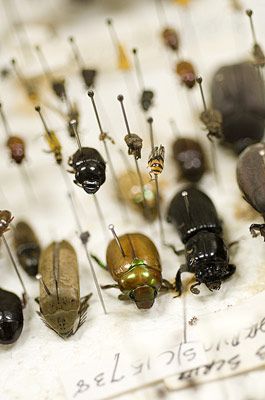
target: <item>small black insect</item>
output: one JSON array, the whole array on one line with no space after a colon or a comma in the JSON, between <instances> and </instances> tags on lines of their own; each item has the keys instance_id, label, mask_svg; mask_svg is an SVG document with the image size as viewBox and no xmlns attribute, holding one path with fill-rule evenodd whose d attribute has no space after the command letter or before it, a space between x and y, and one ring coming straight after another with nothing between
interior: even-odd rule
<instances>
[{"instance_id":1,"label":"small black insect","mask_svg":"<svg viewBox=\"0 0 265 400\"><path fill-rule=\"evenodd\" d=\"M149 109L153 104L154 94L154 92L150 90L143 90L141 96L140 102L142 107L144 111L148 111Z\"/></svg>"},{"instance_id":2,"label":"small black insect","mask_svg":"<svg viewBox=\"0 0 265 400\"><path fill-rule=\"evenodd\" d=\"M82 76L86 86L88 89L93 86L97 75L97 70L93 69L82 69L81 72Z\"/></svg>"},{"instance_id":3,"label":"small black insect","mask_svg":"<svg viewBox=\"0 0 265 400\"><path fill-rule=\"evenodd\" d=\"M79 186L83 188L88 194L95 194L99 189L106 179L105 171L106 167L106 164L99 152L96 149L87 147L82 147L80 151L79 149L69 158L68 165L74 169L68 172L75 174L75 178L74 183Z\"/></svg>"},{"instance_id":4,"label":"small black insect","mask_svg":"<svg viewBox=\"0 0 265 400\"><path fill-rule=\"evenodd\" d=\"M17 295L13 293L0 288L0 344L5 344L3 345L11 344L17 341L22 331L23 327L23 303Z\"/></svg>"},{"instance_id":5,"label":"small black insect","mask_svg":"<svg viewBox=\"0 0 265 400\"><path fill-rule=\"evenodd\" d=\"M174 224L185 247L186 264L181 265L176 275L176 290L180 295L182 290L181 273L186 272L195 274L196 279L196 283L192 285L190 289L192 293L199 294L199 290L195 287L203 283L207 286L209 290L219 290L222 281L230 277L235 272L236 267L229 263L228 250L221 236L222 232L222 228L214 205L208 196L194 187L187 187L177 193L171 202L168 211L168 221ZM182 253L175 250L176 254Z\"/></svg>"},{"instance_id":6,"label":"small black insect","mask_svg":"<svg viewBox=\"0 0 265 400\"><path fill-rule=\"evenodd\" d=\"M257 69L251 63L243 62L243 63L221 67L214 76L212 84L212 97L213 107L217 109L222 113L223 119L222 130L224 143L230 146L238 154L248 146L261 140L264 134L265 120L265 90L264 83Z\"/></svg>"}]
</instances>

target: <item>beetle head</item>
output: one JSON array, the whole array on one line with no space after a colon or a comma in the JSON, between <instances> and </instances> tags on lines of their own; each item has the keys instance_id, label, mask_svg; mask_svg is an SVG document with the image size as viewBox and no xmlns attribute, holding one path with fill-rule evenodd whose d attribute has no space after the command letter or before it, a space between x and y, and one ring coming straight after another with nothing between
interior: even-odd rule
<instances>
[{"instance_id":1,"label":"beetle head","mask_svg":"<svg viewBox=\"0 0 265 400\"><path fill-rule=\"evenodd\" d=\"M9 313L5 312L7 313L0 313L0 344L5 344L3 345L11 344L17 341L22 331L23 327L23 319L22 321L12 319L12 317Z\"/></svg>"},{"instance_id":2,"label":"beetle head","mask_svg":"<svg viewBox=\"0 0 265 400\"><path fill-rule=\"evenodd\" d=\"M216 260L208 263L203 263L198 271L196 271L196 278L198 282L203 283L207 286L210 291L217 290L219 290L221 286L221 280L222 282L224 276L227 275L227 263L222 260L218 260L217 262Z\"/></svg>"},{"instance_id":3,"label":"beetle head","mask_svg":"<svg viewBox=\"0 0 265 400\"><path fill-rule=\"evenodd\" d=\"M100 186L104 183L106 178L105 175L105 165L101 166L98 162L91 160L88 165L83 166L76 174L76 180L83 188L88 194L94 194L99 190Z\"/></svg>"},{"instance_id":4,"label":"beetle head","mask_svg":"<svg viewBox=\"0 0 265 400\"><path fill-rule=\"evenodd\" d=\"M155 298L156 298L157 294L157 290L151 286L147 285L143 285L136 288L130 292L130 298L135 301L137 308L142 309L149 309L153 306Z\"/></svg>"}]
</instances>

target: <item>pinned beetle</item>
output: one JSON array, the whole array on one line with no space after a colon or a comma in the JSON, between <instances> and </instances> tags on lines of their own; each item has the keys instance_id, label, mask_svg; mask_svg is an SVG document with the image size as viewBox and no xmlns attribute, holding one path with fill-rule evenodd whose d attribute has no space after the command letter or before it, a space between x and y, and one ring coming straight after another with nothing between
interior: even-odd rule
<instances>
[{"instance_id":1,"label":"pinned beetle","mask_svg":"<svg viewBox=\"0 0 265 400\"><path fill-rule=\"evenodd\" d=\"M23 221L21 221L16 224L14 231L14 245L18 259L20 264L23 268L29 275L34 277L38 272L38 267L41 249L40 248L39 242L33 230L29 224Z\"/></svg>"},{"instance_id":2,"label":"pinned beetle","mask_svg":"<svg viewBox=\"0 0 265 400\"><path fill-rule=\"evenodd\" d=\"M105 172L106 168L105 162L100 154L96 149L87 147L82 147L81 150L79 149L69 158L68 165L73 168L69 172L75 174L75 178L74 183L79 186L83 188L88 194L95 194L103 184L105 182L106 178Z\"/></svg>"},{"instance_id":3,"label":"pinned beetle","mask_svg":"<svg viewBox=\"0 0 265 400\"><path fill-rule=\"evenodd\" d=\"M80 292L78 266L76 254L74 249L67 240L59 242L54 242L47 247L43 252L41 256L39 269L40 275L40 295L39 300L40 310L39 314L45 324L54 331L61 337L65 339L74 334L82 325L85 321L88 305L88 301L91 296L90 294L80 299Z\"/></svg>"},{"instance_id":4,"label":"pinned beetle","mask_svg":"<svg viewBox=\"0 0 265 400\"><path fill-rule=\"evenodd\" d=\"M176 163L179 171L179 175L180 179L184 179L193 182L197 182L200 180L207 169L206 160L205 154L201 145L197 140L190 138L186 138L178 138L173 144L173 156Z\"/></svg>"},{"instance_id":5,"label":"pinned beetle","mask_svg":"<svg viewBox=\"0 0 265 400\"><path fill-rule=\"evenodd\" d=\"M23 315L23 303L18 296L14 293L4 290L0 288L0 344L8 345L13 343L17 341L20 336L23 329L24 320Z\"/></svg>"},{"instance_id":6,"label":"pinned beetle","mask_svg":"<svg viewBox=\"0 0 265 400\"><path fill-rule=\"evenodd\" d=\"M263 137L265 124L265 90L264 83L257 69L251 63L243 62L243 63L221 67L214 76L212 84L212 97L213 107L217 109L222 113L223 119L222 131L225 143L233 148L234 152L239 153L250 145L260 141Z\"/></svg>"},{"instance_id":7,"label":"pinned beetle","mask_svg":"<svg viewBox=\"0 0 265 400\"><path fill-rule=\"evenodd\" d=\"M176 228L185 247L186 264L182 265L179 269L176 276L176 290L180 296L182 289L181 274L185 272L194 273L197 282L190 287L191 293L198 294L199 290L195 287L203 283L212 291L220 289L221 282L230 277L235 272L236 267L229 263L228 250L221 236L222 232L222 228L214 205L208 196L194 187L187 187L176 194L172 200L168 210L168 221L173 223ZM176 254L182 253L175 250Z\"/></svg>"},{"instance_id":8,"label":"pinned beetle","mask_svg":"<svg viewBox=\"0 0 265 400\"><path fill-rule=\"evenodd\" d=\"M117 237L114 232L115 238L109 243L106 256L107 260L107 266L105 266L93 255L93 259L110 272L117 284L102 286L103 289L115 288L120 289L122 293L119 297L120 300L131 300L135 302L138 309L151 309L159 291L172 289L172 285L162 278L160 258L157 250L153 242L145 235L138 233L130 233ZM113 232L114 228L111 224L110 228Z\"/></svg>"},{"instance_id":9,"label":"pinned beetle","mask_svg":"<svg viewBox=\"0 0 265 400\"><path fill-rule=\"evenodd\" d=\"M263 219L265 218L265 143L258 143L250 146L242 152L238 160L237 167L237 180L239 187L243 194L245 199L256 211L262 215ZM261 224L255 224L250 225L250 231L253 237L256 237L259 233L265 239L265 223Z\"/></svg>"}]
</instances>

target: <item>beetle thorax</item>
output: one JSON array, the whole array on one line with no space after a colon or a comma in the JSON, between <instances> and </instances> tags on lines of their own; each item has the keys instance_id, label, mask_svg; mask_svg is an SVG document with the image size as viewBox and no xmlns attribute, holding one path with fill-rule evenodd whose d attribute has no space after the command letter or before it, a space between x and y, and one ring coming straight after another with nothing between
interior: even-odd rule
<instances>
[{"instance_id":1,"label":"beetle thorax","mask_svg":"<svg viewBox=\"0 0 265 400\"><path fill-rule=\"evenodd\" d=\"M143 260L139 260L135 259L131 265L128 271L121 276L119 280L120 289L125 291L134 289L137 287L146 285L151 286L157 289L159 289L161 285L161 272L145 264Z\"/></svg>"}]
</instances>

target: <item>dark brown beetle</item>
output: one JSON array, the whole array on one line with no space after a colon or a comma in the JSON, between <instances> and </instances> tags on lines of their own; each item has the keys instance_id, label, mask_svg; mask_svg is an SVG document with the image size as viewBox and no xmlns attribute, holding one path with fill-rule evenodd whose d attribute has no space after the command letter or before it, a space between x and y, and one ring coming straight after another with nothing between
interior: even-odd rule
<instances>
[{"instance_id":1,"label":"dark brown beetle","mask_svg":"<svg viewBox=\"0 0 265 400\"><path fill-rule=\"evenodd\" d=\"M244 62L238 64L223 66L215 73L212 84L212 99L213 107L217 109L221 112L223 118L222 131L224 143L230 146L238 154L248 146L261 140L264 134L265 120L265 89L264 84L257 69L250 63Z\"/></svg>"},{"instance_id":2,"label":"dark brown beetle","mask_svg":"<svg viewBox=\"0 0 265 400\"><path fill-rule=\"evenodd\" d=\"M24 140L17 136L11 136L7 141L7 147L9 148L10 152L10 156L13 161L17 164L21 164L25 157L25 144Z\"/></svg>"},{"instance_id":3,"label":"dark brown beetle","mask_svg":"<svg viewBox=\"0 0 265 400\"><path fill-rule=\"evenodd\" d=\"M13 136L10 129L9 125L2 107L2 105L0 102L0 113L5 132L7 139L7 140L6 144L10 151L10 156L13 161L17 164L21 164L25 157L25 143L23 139L17 136Z\"/></svg>"},{"instance_id":4,"label":"dark brown beetle","mask_svg":"<svg viewBox=\"0 0 265 400\"><path fill-rule=\"evenodd\" d=\"M178 74L180 78L182 83L188 88L191 89L195 86L196 80L196 73L193 64L187 61L181 61L176 64L176 70L177 76Z\"/></svg>"},{"instance_id":5,"label":"dark brown beetle","mask_svg":"<svg viewBox=\"0 0 265 400\"><path fill-rule=\"evenodd\" d=\"M169 48L174 51L177 51L179 48L179 38L178 34L174 28L170 27L167 27L163 29L162 33L162 37L165 45Z\"/></svg>"},{"instance_id":6,"label":"dark brown beetle","mask_svg":"<svg viewBox=\"0 0 265 400\"><path fill-rule=\"evenodd\" d=\"M160 258L157 250L153 242L145 235L138 233L130 233L117 237L114 232L115 238L109 243L106 256L107 260L107 267L93 255L94 260L102 267L108 270L117 284L102 286L103 289L118 288L123 293L119 297L120 300L131 300L135 302L136 306L140 309L147 309L151 308L159 291L172 289L172 285L162 278ZM109 228L114 231L113 224Z\"/></svg>"},{"instance_id":7,"label":"dark brown beetle","mask_svg":"<svg viewBox=\"0 0 265 400\"><path fill-rule=\"evenodd\" d=\"M243 194L245 199L256 211L262 215L263 219L265 218L265 143L258 143L250 146L243 151L238 160L237 167L237 180L239 187ZM253 237L256 237L259 233L265 239L265 223L261 224L252 224L250 227L250 231Z\"/></svg>"},{"instance_id":8,"label":"dark brown beetle","mask_svg":"<svg viewBox=\"0 0 265 400\"><path fill-rule=\"evenodd\" d=\"M19 221L16 225L14 231L14 245L18 259L20 264L27 273L31 276L36 276L38 272L38 267L40 255L41 250L40 245L35 233L29 224L23 221Z\"/></svg>"},{"instance_id":9,"label":"dark brown beetle","mask_svg":"<svg viewBox=\"0 0 265 400\"><path fill-rule=\"evenodd\" d=\"M193 182L197 182L200 180L207 169L207 165L206 158L204 151L200 143L196 140L191 138L184 137L182 138L178 138L173 144L173 156L176 163L179 171L179 175L180 179L184 179Z\"/></svg>"}]
</instances>

